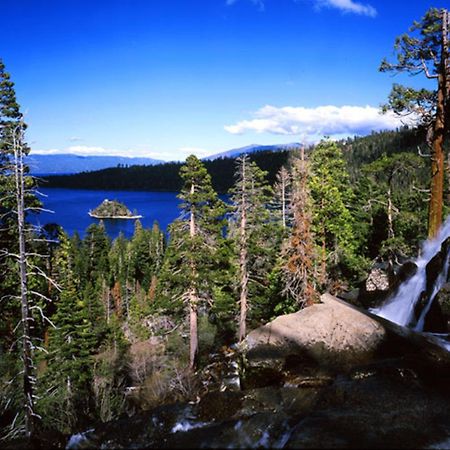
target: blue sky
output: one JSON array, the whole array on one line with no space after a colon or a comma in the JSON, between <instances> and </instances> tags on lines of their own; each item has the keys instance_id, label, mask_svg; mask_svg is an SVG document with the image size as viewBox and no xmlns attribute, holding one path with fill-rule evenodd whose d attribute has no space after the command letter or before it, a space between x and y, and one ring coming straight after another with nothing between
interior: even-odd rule
<instances>
[{"instance_id":1,"label":"blue sky","mask_svg":"<svg viewBox=\"0 0 450 450\"><path fill-rule=\"evenodd\" d=\"M431 6L442 7L446 2L362 0L0 0L2 15L2 36L0 40L0 54L16 85L17 95L29 125L27 136L33 151L44 153L115 154L183 160L190 152L202 156L254 143L265 144L315 141L325 135L338 137L398 126L398 121L390 116L380 116L376 109L385 101L393 82L406 82L417 86L424 82L422 78L393 77L377 72L381 59L392 56L394 39L403 32Z\"/></svg>"}]
</instances>

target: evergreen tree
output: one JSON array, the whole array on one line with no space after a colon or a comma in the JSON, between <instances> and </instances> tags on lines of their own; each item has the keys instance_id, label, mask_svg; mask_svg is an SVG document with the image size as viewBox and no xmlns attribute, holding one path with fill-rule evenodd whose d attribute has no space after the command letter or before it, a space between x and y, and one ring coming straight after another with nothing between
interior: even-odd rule
<instances>
[{"instance_id":1,"label":"evergreen tree","mask_svg":"<svg viewBox=\"0 0 450 450\"><path fill-rule=\"evenodd\" d=\"M380 71L405 72L413 75L424 74L427 79L436 81L436 90L420 89L415 89L396 84L393 87L385 110L391 110L402 116L413 115L413 119L418 120L420 125L428 130L429 142L431 153L431 173L430 182L431 195L429 205L428 236L433 237L442 223L444 174L444 152L443 148L445 136L449 131L450 109L450 67L448 63L449 47L449 12L444 9L430 8L420 22L416 22L409 28L409 34L405 33L396 39L395 48L397 61L393 64L383 60Z\"/></svg>"},{"instance_id":2,"label":"evergreen tree","mask_svg":"<svg viewBox=\"0 0 450 450\"><path fill-rule=\"evenodd\" d=\"M349 182L349 178L342 152L336 144L330 141L322 141L313 151L310 158L311 177L309 183L313 205L312 228L320 256L319 280L322 286L333 290L348 279L354 279L357 274L358 264L355 255L356 245L353 230L353 218L349 208L353 201L353 193Z\"/></svg>"},{"instance_id":3,"label":"evergreen tree","mask_svg":"<svg viewBox=\"0 0 450 450\"><path fill-rule=\"evenodd\" d=\"M377 256L380 252L382 257L386 257L393 263L399 254L404 257L415 253L418 242L424 238L424 217L420 217L424 198L420 194L421 188L419 176L420 170L424 165L422 160L416 155L408 153L401 153L390 156L384 155L377 160L363 167L362 171L366 179L364 192L360 192L366 203L365 208L368 212L372 221L377 217L376 225L378 235L383 235L384 239L379 241L379 246L376 251Z\"/></svg>"},{"instance_id":4,"label":"evergreen tree","mask_svg":"<svg viewBox=\"0 0 450 450\"><path fill-rule=\"evenodd\" d=\"M48 354L46 358L47 369L41 381L41 392L45 392L40 403L40 408L45 414L45 425L51 428L55 427L65 433L73 431L74 427L81 426L89 421L92 417L94 407L92 387L94 356L108 337L103 307L98 297L97 290L92 284L88 282L83 289L73 273L73 254L72 243L66 234L62 233L60 237L60 245L55 254L55 265L57 269L57 276L61 289L57 303L57 309L51 320L56 327L51 329L49 335Z\"/></svg>"},{"instance_id":5,"label":"evergreen tree","mask_svg":"<svg viewBox=\"0 0 450 450\"><path fill-rule=\"evenodd\" d=\"M130 251L130 276L142 286L144 290L149 290L153 275L155 276L161 265L164 252L164 236L159 227L156 221L151 230L144 229L138 219L135 224L135 229L134 234L130 242L129 253Z\"/></svg>"},{"instance_id":6,"label":"evergreen tree","mask_svg":"<svg viewBox=\"0 0 450 450\"><path fill-rule=\"evenodd\" d=\"M5 275L0 284L0 298L5 299L17 294L17 270L14 269L15 262L5 256L9 253L18 254L18 247L16 217L13 213L15 208L14 181L12 174L14 150L13 146L14 138L14 132L20 124L22 117L15 93L14 86L2 60L0 58L0 273ZM16 325L15 320L20 314L17 302L7 301L0 301L0 311L3 318L0 327L1 345L6 353L15 338L12 331Z\"/></svg>"},{"instance_id":7,"label":"evergreen tree","mask_svg":"<svg viewBox=\"0 0 450 450\"><path fill-rule=\"evenodd\" d=\"M118 237L112 242L108 257L110 269L110 275L109 286L111 286L111 298L109 297L105 306L106 316L109 324L113 311L119 319L122 316L124 305L127 312L129 303L128 296L128 283L130 266L128 249L129 243L121 232Z\"/></svg>"},{"instance_id":8,"label":"evergreen tree","mask_svg":"<svg viewBox=\"0 0 450 450\"><path fill-rule=\"evenodd\" d=\"M84 253L87 260L87 268L86 280L95 283L98 278L106 279L109 271L109 266L108 255L110 247L110 239L106 233L103 221L101 221L98 225L94 223L87 228L85 237L83 241Z\"/></svg>"},{"instance_id":9,"label":"evergreen tree","mask_svg":"<svg viewBox=\"0 0 450 450\"><path fill-rule=\"evenodd\" d=\"M213 287L212 273L210 269L214 262L219 243L222 238L221 232L225 211L224 205L212 188L211 179L202 162L196 157L192 155L187 158L185 165L180 169L180 175L183 181L183 186L179 196L181 200L181 217L173 223L170 229L170 241L161 274L160 286L160 294L167 299L171 300L180 301L187 305L190 331L190 340L189 361L190 369L195 367L198 354L198 314L200 306L212 301Z\"/></svg>"},{"instance_id":10,"label":"evergreen tree","mask_svg":"<svg viewBox=\"0 0 450 450\"><path fill-rule=\"evenodd\" d=\"M252 308L256 318L262 316L263 312L258 310L258 306L264 310L264 304L261 297L265 297L265 291L260 297L260 288L267 288L269 283L268 274L272 270L279 247L280 234L276 232L274 225L270 220L270 214L267 206L272 198L272 191L265 178L267 173L263 171L254 163L250 161L246 154L236 159L235 183L231 190L232 212L230 223L230 236L236 244L239 263L239 307L240 305L238 338L240 342L246 336L246 329L249 312L249 298L253 295Z\"/></svg>"},{"instance_id":11,"label":"evergreen tree","mask_svg":"<svg viewBox=\"0 0 450 450\"><path fill-rule=\"evenodd\" d=\"M40 306L32 303L32 295L44 296L40 293L30 289L30 271L45 276L44 271L31 261L29 247L31 233L26 221L26 210L38 206L33 190L33 182L26 174L28 170L23 161L29 150L25 142L24 134L26 127L15 96L14 86L0 59L0 273L4 274L0 288L0 300L2 317L6 319L6 327L2 330L0 344L0 353L7 352L20 355L21 361L21 370L19 374L22 381L21 416L24 420L23 432L28 440L33 441L36 433L36 423L39 418L35 411L35 360L33 339L36 335L36 322L32 312L36 309L42 313ZM13 433L19 429L21 420L14 420L11 426ZM15 332L20 334L16 340ZM4 345L11 343L9 349ZM21 326L16 326L16 321Z\"/></svg>"}]
</instances>

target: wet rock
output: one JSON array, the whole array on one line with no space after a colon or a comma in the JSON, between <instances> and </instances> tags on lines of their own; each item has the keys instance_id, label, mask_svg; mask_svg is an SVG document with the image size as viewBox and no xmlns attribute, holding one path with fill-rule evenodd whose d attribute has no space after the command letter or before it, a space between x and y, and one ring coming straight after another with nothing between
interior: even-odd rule
<instances>
[{"instance_id":1,"label":"wet rock","mask_svg":"<svg viewBox=\"0 0 450 450\"><path fill-rule=\"evenodd\" d=\"M230 391L214 391L206 394L201 400L198 405L198 416L200 421L205 422L209 422L226 420L235 417L241 409L243 401L242 395L240 392Z\"/></svg>"},{"instance_id":2,"label":"wet rock","mask_svg":"<svg viewBox=\"0 0 450 450\"><path fill-rule=\"evenodd\" d=\"M441 289L437 295L437 300L439 303L441 307L442 311L445 316L450 317L450 283L448 282L443 285Z\"/></svg>"},{"instance_id":3,"label":"wet rock","mask_svg":"<svg viewBox=\"0 0 450 450\"><path fill-rule=\"evenodd\" d=\"M425 318L423 330L425 331L437 333L444 333L448 332L448 327L447 320L443 313L438 297L439 297L439 292L433 299L432 297L435 292L435 285L444 272L445 267L450 244L450 237L442 243L440 250L428 263L426 267L426 285L425 290L422 294L420 299L417 303L414 311L416 319L418 320L424 309L428 307L428 306L432 298L432 302L428 312Z\"/></svg>"},{"instance_id":4,"label":"wet rock","mask_svg":"<svg viewBox=\"0 0 450 450\"><path fill-rule=\"evenodd\" d=\"M395 274L395 279L393 283L392 284L392 288L396 288L399 284L403 283L412 277L416 273L418 268L416 264L412 261L408 261L403 264L400 267Z\"/></svg>"},{"instance_id":5,"label":"wet rock","mask_svg":"<svg viewBox=\"0 0 450 450\"><path fill-rule=\"evenodd\" d=\"M243 345L248 366L253 367L267 366L275 369L283 367L287 358L293 355L301 355L305 354L321 365L333 367L345 367L357 363L370 360L373 355L385 337L384 328L375 320L349 305L328 294L321 296L322 303L311 306L296 313L280 316L268 324L252 331L245 340Z\"/></svg>"},{"instance_id":6,"label":"wet rock","mask_svg":"<svg viewBox=\"0 0 450 450\"><path fill-rule=\"evenodd\" d=\"M448 400L448 394L443 395L422 386L420 382L404 375L394 367L389 370L380 371L381 367L366 377L354 380L347 377L338 377L333 385L323 390L314 413L301 420L293 430L285 448L422 448L435 441L439 436L443 436L450 420L450 416L445 405Z\"/></svg>"},{"instance_id":7,"label":"wet rock","mask_svg":"<svg viewBox=\"0 0 450 450\"><path fill-rule=\"evenodd\" d=\"M435 384L423 381L416 369L414 360L397 358L360 366L345 374L338 374L325 385L319 388L273 387L236 392L217 392L203 398L197 404L171 405L142 415L105 424L72 439L72 448L319 448L412 448L425 447L445 439L450 425L450 414L447 407L450 397L448 386L441 390L436 390Z\"/></svg>"},{"instance_id":8,"label":"wet rock","mask_svg":"<svg viewBox=\"0 0 450 450\"><path fill-rule=\"evenodd\" d=\"M262 412L239 420L230 421L219 424L214 424L200 428L194 428L186 432L173 434L167 437L166 441L158 448L275 448L282 448L287 440L288 432L291 426L287 416L284 412L272 413L266 413Z\"/></svg>"},{"instance_id":9,"label":"wet rock","mask_svg":"<svg viewBox=\"0 0 450 450\"><path fill-rule=\"evenodd\" d=\"M450 283L446 282L442 287L436 297L436 301L439 303L445 323L446 323L447 330L450 330Z\"/></svg>"},{"instance_id":10,"label":"wet rock","mask_svg":"<svg viewBox=\"0 0 450 450\"><path fill-rule=\"evenodd\" d=\"M426 316L423 330L424 332L443 333L448 333L449 330L447 320L443 313L439 300L439 294L437 294L431 306L429 311Z\"/></svg>"}]
</instances>

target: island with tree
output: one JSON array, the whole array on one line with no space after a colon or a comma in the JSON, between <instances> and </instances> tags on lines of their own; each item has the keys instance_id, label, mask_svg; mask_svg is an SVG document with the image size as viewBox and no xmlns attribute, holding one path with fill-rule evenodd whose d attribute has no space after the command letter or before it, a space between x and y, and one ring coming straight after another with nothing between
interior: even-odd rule
<instances>
[{"instance_id":1,"label":"island with tree","mask_svg":"<svg viewBox=\"0 0 450 450\"><path fill-rule=\"evenodd\" d=\"M93 210L89 210L88 214L91 217L99 219L137 219L142 218L142 215L138 215L135 210L134 214L122 203L116 200L111 200L105 199L98 207Z\"/></svg>"}]
</instances>

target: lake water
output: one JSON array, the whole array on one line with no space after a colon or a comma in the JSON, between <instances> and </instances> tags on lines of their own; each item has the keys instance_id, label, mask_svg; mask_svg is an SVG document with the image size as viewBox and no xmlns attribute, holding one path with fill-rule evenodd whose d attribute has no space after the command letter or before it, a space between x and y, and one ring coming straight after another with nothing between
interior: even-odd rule
<instances>
[{"instance_id":1,"label":"lake water","mask_svg":"<svg viewBox=\"0 0 450 450\"><path fill-rule=\"evenodd\" d=\"M104 199L117 200L123 203L132 211L136 210L139 214L143 216L140 220L144 227L151 227L156 219L161 228L166 230L168 225L179 216L177 193L173 192L124 191L87 190L54 188L40 188L40 192L47 196L41 198L45 208L53 211L54 213L43 212L38 215L30 215L28 220L37 225L44 225L48 223L56 223L62 226L70 236L76 231L83 237L87 227L93 223L99 223L98 219L91 218L87 212L98 206ZM111 238L116 238L121 231L126 237L132 236L135 220L108 219L104 220L106 231Z\"/></svg>"}]
</instances>

